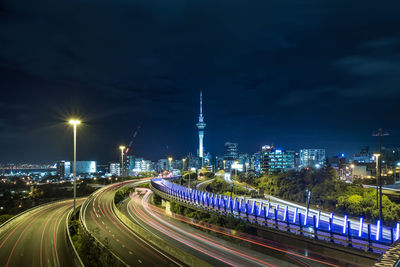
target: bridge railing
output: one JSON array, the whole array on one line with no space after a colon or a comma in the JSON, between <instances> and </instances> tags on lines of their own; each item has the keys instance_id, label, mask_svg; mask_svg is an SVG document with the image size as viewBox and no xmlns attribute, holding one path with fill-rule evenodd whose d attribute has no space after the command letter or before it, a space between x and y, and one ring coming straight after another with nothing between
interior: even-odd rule
<instances>
[{"instance_id":1,"label":"bridge railing","mask_svg":"<svg viewBox=\"0 0 400 267\"><path fill-rule=\"evenodd\" d=\"M314 215L308 214L307 210L304 215L296 209L290 211L288 207L280 208L279 205L264 204L261 202L252 201L235 198L233 199L222 195L191 189L175 184L163 179L153 179L151 183L152 187L162 193L163 197L180 202L186 206L197 209L222 215L230 215L248 222L258 227L271 228L289 233L345 246L360 249L377 253L382 253L386 251L392 243L399 239L399 223L395 229L391 228L389 236L386 231L384 237L382 233L382 226L379 221L374 229L370 224L364 224L361 218L357 228L352 227L352 223L346 216L342 221L342 225L334 224L334 215L330 216L328 221L321 220L321 214Z\"/></svg>"}]
</instances>

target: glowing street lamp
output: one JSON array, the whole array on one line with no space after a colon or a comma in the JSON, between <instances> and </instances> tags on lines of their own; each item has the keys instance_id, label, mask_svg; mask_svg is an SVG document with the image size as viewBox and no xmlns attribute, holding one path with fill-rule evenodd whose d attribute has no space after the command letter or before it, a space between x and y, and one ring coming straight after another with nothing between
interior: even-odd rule
<instances>
[{"instance_id":1,"label":"glowing street lamp","mask_svg":"<svg viewBox=\"0 0 400 267\"><path fill-rule=\"evenodd\" d=\"M237 180L237 178L238 164L239 162L237 160L234 162L236 166L235 171L236 175L235 176Z\"/></svg>"},{"instance_id":2,"label":"glowing street lamp","mask_svg":"<svg viewBox=\"0 0 400 267\"><path fill-rule=\"evenodd\" d=\"M182 158L182 174L185 168L185 164L186 158Z\"/></svg>"},{"instance_id":3,"label":"glowing street lamp","mask_svg":"<svg viewBox=\"0 0 400 267\"><path fill-rule=\"evenodd\" d=\"M379 160L380 154L378 153L373 154L374 158L375 156L376 166L376 205L377 209L379 206L378 202L379 204L378 183L379 164Z\"/></svg>"},{"instance_id":4,"label":"glowing street lamp","mask_svg":"<svg viewBox=\"0 0 400 267\"><path fill-rule=\"evenodd\" d=\"M225 172L225 166L226 160L223 160L223 168Z\"/></svg>"},{"instance_id":5,"label":"glowing street lamp","mask_svg":"<svg viewBox=\"0 0 400 267\"><path fill-rule=\"evenodd\" d=\"M169 164L170 166L170 171L172 168L172 160L173 158L172 157L168 157Z\"/></svg>"},{"instance_id":6,"label":"glowing street lamp","mask_svg":"<svg viewBox=\"0 0 400 267\"><path fill-rule=\"evenodd\" d=\"M69 124L73 125L74 135L74 165L73 170L74 168L74 175L73 173L74 179L74 204L73 209L75 213L76 207L76 133L77 125L78 125L82 122L79 120L75 119L71 119L70 121L69 119Z\"/></svg>"},{"instance_id":7,"label":"glowing street lamp","mask_svg":"<svg viewBox=\"0 0 400 267\"><path fill-rule=\"evenodd\" d=\"M121 150L121 168L120 175L122 178L123 174L123 165L124 165L123 163L124 151L126 147L122 145L118 148Z\"/></svg>"}]
</instances>

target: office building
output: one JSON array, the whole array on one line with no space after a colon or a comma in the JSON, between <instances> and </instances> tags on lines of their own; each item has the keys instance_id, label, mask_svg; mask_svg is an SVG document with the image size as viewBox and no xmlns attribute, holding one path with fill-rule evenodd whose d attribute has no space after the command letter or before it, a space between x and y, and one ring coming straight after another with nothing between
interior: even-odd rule
<instances>
[{"instance_id":1,"label":"office building","mask_svg":"<svg viewBox=\"0 0 400 267\"><path fill-rule=\"evenodd\" d=\"M120 176L120 163L110 163L109 166L109 173L113 176Z\"/></svg>"},{"instance_id":2,"label":"office building","mask_svg":"<svg viewBox=\"0 0 400 267\"><path fill-rule=\"evenodd\" d=\"M238 149L238 143L226 142L224 146L225 148L224 159L227 160L237 160L239 156Z\"/></svg>"},{"instance_id":3,"label":"office building","mask_svg":"<svg viewBox=\"0 0 400 267\"><path fill-rule=\"evenodd\" d=\"M66 178L70 176L71 172L71 163L67 161L60 161L56 163L56 172L58 177L61 178Z\"/></svg>"},{"instance_id":4,"label":"office building","mask_svg":"<svg viewBox=\"0 0 400 267\"><path fill-rule=\"evenodd\" d=\"M326 154L325 149L301 149L300 152L300 167L315 167L319 168L319 167L324 165L326 158Z\"/></svg>"},{"instance_id":5,"label":"office building","mask_svg":"<svg viewBox=\"0 0 400 267\"><path fill-rule=\"evenodd\" d=\"M261 168L264 173L271 175L278 173L284 172L295 168L295 151L287 151L279 149L276 149L272 146L267 145L262 147L260 163L261 163Z\"/></svg>"}]
</instances>

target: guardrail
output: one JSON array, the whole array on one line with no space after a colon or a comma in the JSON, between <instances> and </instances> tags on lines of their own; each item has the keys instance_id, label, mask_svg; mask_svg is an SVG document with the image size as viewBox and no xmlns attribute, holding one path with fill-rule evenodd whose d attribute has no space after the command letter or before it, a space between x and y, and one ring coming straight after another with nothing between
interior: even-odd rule
<instances>
[{"instance_id":1,"label":"guardrail","mask_svg":"<svg viewBox=\"0 0 400 267\"><path fill-rule=\"evenodd\" d=\"M362 222L360 231L351 228L350 222L345 217L345 222L340 232L337 231L338 226L333 224L333 218L329 218L328 230L320 228L321 222L319 217L315 216L311 217L307 214L303 215L296 209L290 218L287 206L280 215L279 207L272 208L269 203L266 207L261 202L258 206L254 200L251 205L248 201L244 203L243 200L232 199L221 195L216 195L202 191L189 189L161 179L154 179L151 183L152 189L156 189L161 196L167 199L174 200L188 207L208 212L212 212L221 215L229 215L246 221L259 228L272 229L299 236L327 242L333 244L360 249L366 252L372 252L380 254L384 253L392 243L390 242L379 240L380 233L378 231L374 236L371 232L371 226L367 224L368 230L367 237L363 237L362 228ZM392 230L392 239L395 238ZM398 238L398 231L395 236ZM355 237L354 231L357 232Z\"/></svg>"}]
</instances>

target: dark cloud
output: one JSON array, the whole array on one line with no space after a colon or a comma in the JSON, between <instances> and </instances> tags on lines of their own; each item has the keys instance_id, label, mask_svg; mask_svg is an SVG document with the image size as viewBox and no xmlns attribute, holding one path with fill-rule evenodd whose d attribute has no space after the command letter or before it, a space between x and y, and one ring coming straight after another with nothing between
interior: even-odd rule
<instances>
[{"instance_id":1,"label":"dark cloud","mask_svg":"<svg viewBox=\"0 0 400 267\"><path fill-rule=\"evenodd\" d=\"M399 1L386 1L384 5L373 1L251 1L200 1L120 0L110 1L74 0L70 1L3 1L0 5L0 139L1 161L26 160L54 160L70 157L70 130L63 122L73 114L82 115L86 122L80 133L81 157L105 161L118 157L117 145L127 142L137 125L142 125L142 131L138 136L135 150L139 155L156 158L170 154L179 155L194 150L197 142L195 124L198 111L198 91L203 88L206 120L206 149L215 154L221 151L226 140L238 141L243 151L253 151L266 142L272 142L286 148L299 148L303 146L327 147L332 154L342 150L355 151L361 146L375 141L369 135L375 128L385 127L393 133L387 142L397 145L399 126L395 123L400 95L400 21L397 14L400 7Z\"/></svg>"}]
</instances>

